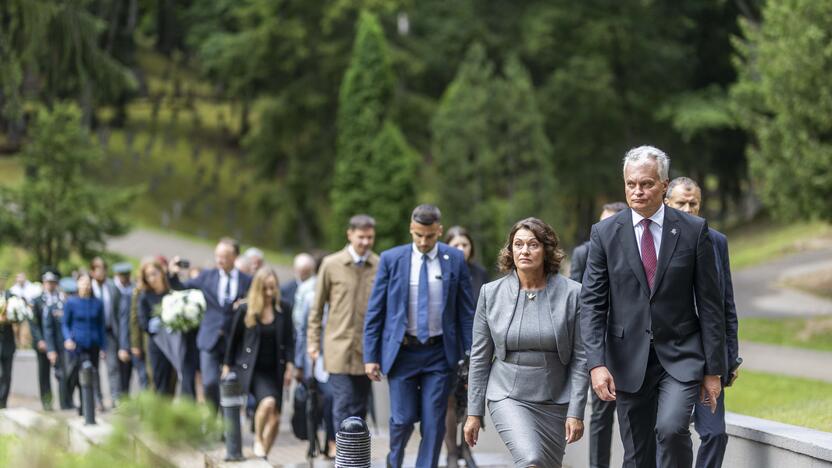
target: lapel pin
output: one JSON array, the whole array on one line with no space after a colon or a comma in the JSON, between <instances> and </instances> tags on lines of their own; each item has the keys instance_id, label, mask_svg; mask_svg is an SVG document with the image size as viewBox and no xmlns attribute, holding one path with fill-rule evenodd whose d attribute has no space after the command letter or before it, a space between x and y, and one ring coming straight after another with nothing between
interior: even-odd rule
<instances>
[{"instance_id":1,"label":"lapel pin","mask_svg":"<svg viewBox=\"0 0 832 468\"><path fill-rule=\"evenodd\" d=\"M674 236L677 235L677 231L678 232L676 228L673 228L671 231L671 232Z\"/></svg>"},{"instance_id":2,"label":"lapel pin","mask_svg":"<svg viewBox=\"0 0 832 468\"><path fill-rule=\"evenodd\" d=\"M449 258L449 255L445 254L443 257L444 260L449 260L450 256Z\"/></svg>"}]
</instances>

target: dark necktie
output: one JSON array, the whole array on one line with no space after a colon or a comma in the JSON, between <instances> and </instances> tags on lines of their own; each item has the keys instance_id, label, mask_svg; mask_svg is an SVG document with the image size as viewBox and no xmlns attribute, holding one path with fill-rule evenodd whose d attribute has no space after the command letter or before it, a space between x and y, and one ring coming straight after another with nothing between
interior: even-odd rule
<instances>
[{"instance_id":1,"label":"dark necktie","mask_svg":"<svg viewBox=\"0 0 832 468\"><path fill-rule=\"evenodd\" d=\"M428 320L429 312L429 298L428 275L428 255L422 254L422 262L419 279L417 305L417 333L419 341L423 343L427 342L430 336Z\"/></svg>"},{"instance_id":2,"label":"dark necktie","mask_svg":"<svg viewBox=\"0 0 832 468\"><path fill-rule=\"evenodd\" d=\"M227 279L224 296L225 305L227 306L232 303L233 300L231 296L231 283L232 279L231 274L227 275Z\"/></svg>"},{"instance_id":3,"label":"dark necktie","mask_svg":"<svg viewBox=\"0 0 832 468\"><path fill-rule=\"evenodd\" d=\"M646 218L641 221L643 228L641 239L641 258L644 270L649 286L652 292L657 266L657 258L653 236L650 230L651 219Z\"/></svg>"}]
</instances>

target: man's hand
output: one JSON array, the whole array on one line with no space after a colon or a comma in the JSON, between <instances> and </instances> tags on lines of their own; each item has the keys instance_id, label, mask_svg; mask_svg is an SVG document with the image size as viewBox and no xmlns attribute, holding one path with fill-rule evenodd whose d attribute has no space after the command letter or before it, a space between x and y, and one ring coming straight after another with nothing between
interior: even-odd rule
<instances>
[{"instance_id":1,"label":"man's hand","mask_svg":"<svg viewBox=\"0 0 832 468\"><path fill-rule=\"evenodd\" d=\"M226 365L223 365L221 369L221 379L225 378L230 372L230 366Z\"/></svg>"},{"instance_id":2,"label":"man's hand","mask_svg":"<svg viewBox=\"0 0 832 468\"><path fill-rule=\"evenodd\" d=\"M370 380L379 382L381 379L380 365L377 363L365 363L365 373Z\"/></svg>"},{"instance_id":3,"label":"man's hand","mask_svg":"<svg viewBox=\"0 0 832 468\"><path fill-rule=\"evenodd\" d=\"M64 345L65 349L69 351L74 351L76 347L76 343L71 339L67 339L66 341L65 339Z\"/></svg>"},{"instance_id":4,"label":"man's hand","mask_svg":"<svg viewBox=\"0 0 832 468\"><path fill-rule=\"evenodd\" d=\"M721 383L721 379L719 375L706 375L701 385L700 396L700 400L703 404L707 404L711 408L711 412L715 413L717 406L717 400L721 392L722 387Z\"/></svg>"},{"instance_id":5,"label":"man's hand","mask_svg":"<svg viewBox=\"0 0 832 468\"><path fill-rule=\"evenodd\" d=\"M566 443L570 444L579 440L580 440L584 432L584 425L582 420L576 418L568 417L565 423Z\"/></svg>"},{"instance_id":6,"label":"man's hand","mask_svg":"<svg viewBox=\"0 0 832 468\"><path fill-rule=\"evenodd\" d=\"M481 426L481 417L477 416L471 416L469 415L466 420L463 430L464 435L464 439L469 446L470 447L474 447L478 440L478 436Z\"/></svg>"},{"instance_id":7,"label":"man's hand","mask_svg":"<svg viewBox=\"0 0 832 468\"><path fill-rule=\"evenodd\" d=\"M142 356L142 352L141 348L136 347L132 347L134 348L131 348L131 354L138 359L140 359Z\"/></svg>"},{"instance_id":8,"label":"man's hand","mask_svg":"<svg viewBox=\"0 0 832 468\"><path fill-rule=\"evenodd\" d=\"M121 362L126 363L130 361L130 353L125 349L119 349L118 354L118 358Z\"/></svg>"},{"instance_id":9,"label":"man's hand","mask_svg":"<svg viewBox=\"0 0 832 468\"><path fill-rule=\"evenodd\" d=\"M313 348L309 348L307 352L309 356L312 361L316 361L319 357L320 353L318 349Z\"/></svg>"},{"instance_id":10,"label":"man's hand","mask_svg":"<svg viewBox=\"0 0 832 468\"><path fill-rule=\"evenodd\" d=\"M56 364L58 355L57 356L57 352L53 351L49 351L51 352L47 352L47 359L49 360L50 364L54 366Z\"/></svg>"},{"instance_id":11,"label":"man's hand","mask_svg":"<svg viewBox=\"0 0 832 468\"><path fill-rule=\"evenodd\" d=\"M591 381L592 387L598 397L604 401L616 401L616 391L613 377L608 370L606 366L599 366L591 369Z\"/></svg>"},{"instance_id":12,"label":"man's hand","mask_svg":"<svg viewBox=\"0 0 832 468\"><path fill-rule=\"evenodd\" d=\"M177 275L180 273L181 269L179 265L179 261L181 260L180 256L176 255L178 256L173 256L169 261L168 268L168 272L172 275Z\"/></svg>"},{"instance_id":13,"label":"man's hand","mask_svg":"<svg viewBox=\"0 0 832 468\"><path fill-rule=\"evenodd\" d=\"M294 379L298 382L302 382L304 378L304 369L302 368L295 368L294 371Z\"/></svg>"},{"instance_id":14,"label":"man's hand","mask_svg":"<svg viewBox=\"0 0 832 468\"><path fill-rule=\"evenodd\" d=\"M42 352L42 353L47 351L47 345L45 341L43 340L39 340L37 343L37 347L40 352Z\"/></svg>"}]
</instances>

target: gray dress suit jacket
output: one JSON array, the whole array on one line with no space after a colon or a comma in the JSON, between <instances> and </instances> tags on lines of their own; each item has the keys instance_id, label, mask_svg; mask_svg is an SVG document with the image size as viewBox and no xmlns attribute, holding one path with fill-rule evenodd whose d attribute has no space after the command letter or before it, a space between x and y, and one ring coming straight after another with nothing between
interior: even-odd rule
<instances>
[{"instance_id":1,"label":"gray dress suit jacket","mask_svg":"<svg viewBox=\"0 0 832 468\"><path fill-rule=\"evenodd\" d=\"M519 280L515 272L502 278L486 284L481 288L474 321L473 338L470 360L468 392L468 415L484 416L485 400L497 401L508 397L506 386L496 382L515 381L515 376L497 374L512 368L508 366L492 366L494 359L505 361L507 334L518 304L520 289ZM568 382L515 382L514 395L522 394L522 390L516 387L526 385L537 388L544 385L552 390L552 400L559 402L568 400L567 417L583 419L588 387L588 373L580 326L580 284L559 275L550 275L548 279L545 294L549 301L549 308L555 334L558 356L562 364L568 368Z\"/></svg>"}]
</instances>

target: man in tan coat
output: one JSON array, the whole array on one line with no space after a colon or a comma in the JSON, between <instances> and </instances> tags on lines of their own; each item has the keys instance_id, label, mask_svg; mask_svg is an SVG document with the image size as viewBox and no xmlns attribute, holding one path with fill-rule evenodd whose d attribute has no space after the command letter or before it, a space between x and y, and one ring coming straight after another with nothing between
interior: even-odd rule
<instances>
[{"instance_id":1,"label":"man in tan coat","mask_svg":"<svg viewBox=\"0 0 832 468\"><path fill-rule=\"evenodd\" d=\"M307 350L314 362L321 354L321 333L325 310L329 307L324 334L323 353L325 371L330 372L329 383L333 396L333 420L336 432L344 419L353 416L366 418L368 398L371 382L364 372L363 355L363 336L364 318L378 265L379 257L372 251L375 235L375 220L367 215L356 215L351 218L347 232L348 244L344 249L324 258L319 271L315 299L308 318L307 337Z\"/></svg>"}]
</instances>

